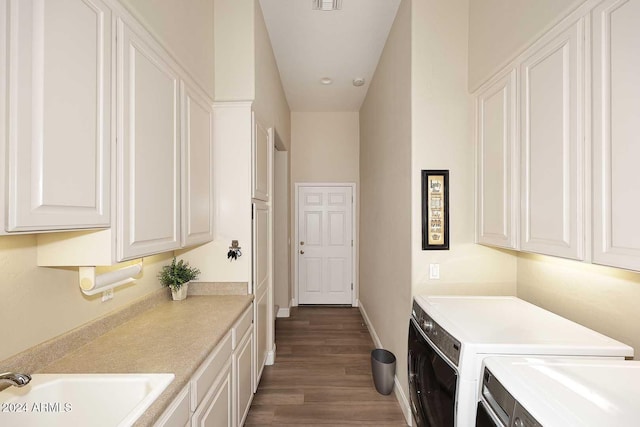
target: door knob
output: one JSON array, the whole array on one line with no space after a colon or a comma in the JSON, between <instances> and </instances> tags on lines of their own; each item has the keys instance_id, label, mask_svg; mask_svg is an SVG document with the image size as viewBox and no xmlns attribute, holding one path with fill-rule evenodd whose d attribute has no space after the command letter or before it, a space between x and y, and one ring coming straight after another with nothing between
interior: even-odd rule
<instances>
[{"instance_id":1,"label":"door knob","mask_svg":"<svg viewBox=\"0 0 640 427\"><path fill-rule=\"evenodd\" d=\"M300 250L300 254L304 254L304 251L302 250Z\"/></svg>"}]
</instances>

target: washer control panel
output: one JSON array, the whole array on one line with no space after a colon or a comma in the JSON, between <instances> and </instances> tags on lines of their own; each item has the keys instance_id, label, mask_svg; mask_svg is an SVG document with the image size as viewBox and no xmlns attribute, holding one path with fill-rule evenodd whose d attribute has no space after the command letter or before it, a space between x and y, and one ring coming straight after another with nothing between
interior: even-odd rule
<instances>
[{"instance_id":1,"label":"washer control panel","mask_svg":"<svg viewBox=\"0 0 640 427\"><path fill-rule=\"evenodd\" d=\"M418 303L414 301L413 304L412 316L415 321L424 334L431 342L440 351L457 367L459 363L461 348L461 343L445 330L426 313Z\"/></svg>"}]
</instances>

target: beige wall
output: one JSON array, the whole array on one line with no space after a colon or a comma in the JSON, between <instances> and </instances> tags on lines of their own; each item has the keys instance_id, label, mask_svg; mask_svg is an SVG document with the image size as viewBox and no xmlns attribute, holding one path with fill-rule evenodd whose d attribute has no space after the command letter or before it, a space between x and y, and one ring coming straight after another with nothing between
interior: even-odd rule
<instances>
[{"instance_id":1,"label":"beige wall","mask_svg":"<svg viewBox=\"0 0 640 427\"><path fill-rule=\"evenodd\" d=\"M360 266L360 302L380 339L382 346L395 354L398 361L396 373L404 393L408 397L408 384L405 364L407 349L407 326L410 312L411 290L411 120L411 1L403 0L400 5L369 90L360 111Z\"/></svg>"},{"instance_id":2,"label":"beige wall","mask_svg":"<svg viewBox=\"0 0 640 427\"><path fill-rule=\"evenodd\" d=\"M265 128L275 127L284 148L290 146L290 113L258 0L216 0L216 101L231 101L235 100L251 102L257 119ZM216 232L214 241L196 248L179 252L181 256L195 265L202 265L202 281L231 281L242 282L251 280L251 222L250 218L251 142L251 118L242 116L227 112L223 113L218 110L216 114L221 123L215 130L214 164L216 171ZM227 262L226 255L232 239L238 239L244 255L235 262Z\"/></svg>"},{"instance_id":3,"label":"beige wall","mask_svg":"<svg viewBox=\"0 0 640 427\"><path fill-rule=\"evenodd\" d=\"M255 93L254 110L262 122L269 127L275 128L282 143L284 151L289 150L291 138L291 116L289 106L282 85L278 68L260 5L258 0L254 0L255 12Z\"/></svg>"},{"instance_id":4,"label":"beige wall","mask_svg":"<svg viewBox=\"0 0 640 427\"><path fill-rule=\"evenodd\" d=\"M273 193L274 199L273 203L274 233L274 304L284 309L289 308L292 296L291 292L290 271L290 263L289 238L290 234L289 219L290 206L289 199L290 193L288 159L288 152L282 151L276 151L274 154L274 189Z\"/></svg>"},{"instance_id":5,"label":"beige wall","mask_svg":"<svg viewBox=\"0 0 640 427\"><path fill-rule=\"evenodd\" d=\"M292 185L297 182L359 182L359 125L358 112L330 112L322 113L300 112L292 112L291 117L291 134L292 138L291 159L291 177Z\"/></svg>"},{"instance_id":6,"label":"beige wall","mask_svg":"<svg viewBox=\"0 0 640 427\"><path fill-rule=\"evenodd\" d=\"M640 358L640 311L637 306L640 299L640 273L582 263L563 259L522 253L518 257L518 296L535 304L634 347L636 359Z\"/></svg>"},{"instance_id":7,"label":"beige wall","mask_svg":"<svg viewBox=\"0 0 640 427\"><path fill-rule=\"evenodd\" d=\"M77 268L46 268L36 266L36 235L22 235L20 236L0 236L0 269L3 273L0 282L0 299L2 306L0 313L0 323L2 327L2 346L0 346L0 360L4 359L102 316L135 300L161 287L156 277L161 266L168 263L172 254L145 258L143 271L134 284L114 289L114 299L103 303L100 294L90 297L84 296L81 291L79 285Z\"/></svg>"},{"instance_id":8,"label":"beige wall","mask_svg":"<svg viewBox=\"0 0 640 427\"><path fill-rule=\"evenodd\" d=\"M213 24L214 16L214 0L190 0L186 2L175 0L120 0L125 6L152 32L187 71L193 75L213 99L214 93L214 28Z\"/></svg>"},{"instance_id":9,"label":"beige wall","mask_svg":"<svg viewBox=\"0 0 640 427\"><path fill-rule=\"evenodd\" d=\"M291 195L291 216L290 233L292 240L296 237L295 224L295 183L315 183L340 182L356 184L356 222L355 231L356 253L355 266L359 261L358 237L359 233L359 209L358 196L360 191L359 184L359 147L360 137L359 114L355 112L292 112L291 117L290 187ZM294 267L296 253L292 251L290 266ZM359 275L356 271L356 282Z\"/></svg>"},{"instance_id":10,"label":"beige wall","mask_svg":"<svg viewBox=\"0 0 640 427\"><path fill-rule=\"evenodd\" d=\"M254 19L254 0L215 0L214 6L215 72L215 101L244 101L253 100L255 95Z\"/></svg>"},{"instance_id":11,"label":"beige wall","mask_svg":"<svg viewBox=\"0 0 640 427\"><path fill-rule=\"evenodd\" d=\"M586 0L484 0L482 1L470 1L469 26L469 70L468 87L472 92L540 35L554 23Z\"/></svg>"},{"instance_id":12,"label":"beige wall","mask_svg":"<svg viewBox=\"0 0 640 427\"><path fill-rule=\"evenodd\" d=\"M0 323L3 329L0 360L38 344L104 315L158 289L160 285L156 277L161 266L169 262L172 253L144 259L144 270L134 285L127 285L114 290L114 299L105 303L101 303L101 295L86 297L80 292L77 268L43 268L36 265L36 235L15 236L0 236L0 267L2 274L0 281L0 300L3 304L0 314ZM127 0L126 4L133 14L150 26L154 36L160 40L188 72L192 74L209 93L213 95L214 70L213 65L213 0L190 1L187 5L179 0Z\"/></svg>"},{"instance_id":13,"label":"beige wall","mask_svg":"<svg viewBox=\"0 0 640 427\"><path fill-rule=\"evenodd\" d=\"M431 0L413 2L412 44L412 141L412 277L414 294L516 294L516 259L511 252L492 249L475 244L474 219L474 182L475 176L473 130L473 102L466 89L467 73L467 34L468 0L451 0L446 2ZM421 247L421 224L422 218L421 173L422 169L448 169L450 173L450 251L423 251ZM429 263L440 263L440 280L429 280Z\"/></svg>"}]
</instances>

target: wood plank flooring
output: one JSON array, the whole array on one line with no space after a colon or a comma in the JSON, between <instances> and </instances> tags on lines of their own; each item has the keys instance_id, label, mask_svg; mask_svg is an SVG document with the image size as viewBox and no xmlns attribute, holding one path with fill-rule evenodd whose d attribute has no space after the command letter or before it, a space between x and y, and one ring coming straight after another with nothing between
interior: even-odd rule
<instances>
[{"instance_id":1,"label":"wood plank flooring","mask_svg":"<svg viewBox=\"0 0 640 427\"><path fill-rule=\"evenodd\" d=\"M378 426L393 427L406 426L405 420L394 394L385 396L376 392L371 375L370 352L375 347L358 309L338 307L299 307L291 309L291 317L276 319L276 360L274 366L266 366L257 392L244 426L296 426L305 427ZM404 365L397 363L397 369L403 369Z\"/></svg>"}]
</instances>

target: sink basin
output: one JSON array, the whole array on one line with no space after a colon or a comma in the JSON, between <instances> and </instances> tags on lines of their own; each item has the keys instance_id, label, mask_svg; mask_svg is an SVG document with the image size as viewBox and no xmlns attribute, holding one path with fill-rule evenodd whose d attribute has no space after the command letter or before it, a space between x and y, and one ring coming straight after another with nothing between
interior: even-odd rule
<instances>
[{"instance_id":1,"label":"sink basin","mask_svg":"<svg viewBox=\"0 0 640 427\"><path fill-rule=\"evenodd\" d=\"M30 383L22 388L10 387L0 392L0 426L36 427L77 426L107 427L132 425L157 398L174 378L174 374L139 374L34 374Z\"/></svg>"}]
</instances>

